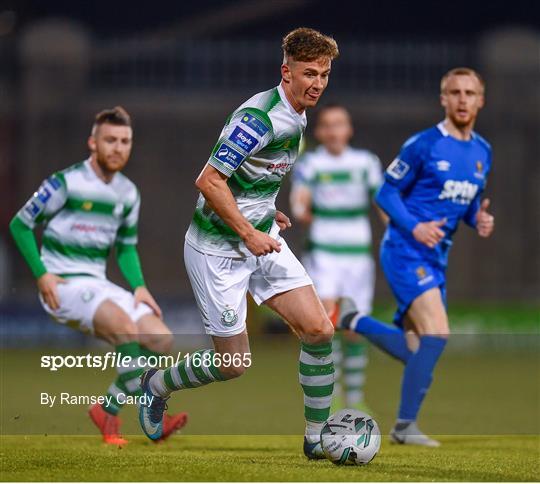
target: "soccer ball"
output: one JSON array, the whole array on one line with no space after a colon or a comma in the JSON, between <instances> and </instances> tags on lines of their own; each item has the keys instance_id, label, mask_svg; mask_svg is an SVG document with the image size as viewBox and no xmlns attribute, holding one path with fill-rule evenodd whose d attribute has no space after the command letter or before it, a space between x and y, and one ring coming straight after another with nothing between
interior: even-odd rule
<instances>
[{"instance_id":1,"label":"soccer ball","mask_svg":"<svg viewBox=\"0 0 540 484\"><path fill-rule=\"evenodd\" d=\"M381 441L379 426L372 417L365 413L354 409L344 409L333 414L325 423L321 432L321 444L326 457L335 464L347 464L364 465L369 463L375 456L380 449Z\"/></svg>"}]
</instances>

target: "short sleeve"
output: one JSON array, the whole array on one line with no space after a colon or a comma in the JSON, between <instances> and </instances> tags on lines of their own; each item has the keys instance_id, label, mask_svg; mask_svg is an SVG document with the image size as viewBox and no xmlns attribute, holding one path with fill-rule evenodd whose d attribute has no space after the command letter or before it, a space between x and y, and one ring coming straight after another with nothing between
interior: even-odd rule
<instances>
[{"instance_id":1,"label":"short sleeve","mask_svg":"<svg viewBox=\"0 0 540 484\"><path fill-rule=\"evenodd\" d=\"M388 167L385 172L384 178L389 183L395 186L402 192L408 189L415 180L422 165L422 161L424 156L424 144L421 137L418 135L411 138L403 145L399 154Z\"/></svg>"},{"instance_id":2,"label":"short sleeve","mask_svg":"<svg viewBox=\"0 0 540 484\"><path fill-rule=\"evenodd\" d=\"M118 230L117 234L116 241L124 245L136 245L138 241L138 223L140 208L140 193L135 188L135 193L134 200L131 205L128 205L125 210L123 220Z\"/></svg>"},{"instance_id":3,"label":"short sleeve","mask_svg":"<svg viewBox=\"0 0 540 484\"><path fill-rule=\"evenodd\" d=\"M16 215L26 225L33 230L36 225L50 219L63 208L67 199L67 193L65 180L62 173L56 173L44 180L38 189Z\"/></svg>"},{"instance_id":4,"label":"short sleeve","mask_svg":"<svg viewBox=\"0 0 540 484\"><path fill-rule=\"evenodd\" d=\"M219 139L211 153L208 163L219 171L227 176L231 176L240 166L246 159L255 154L269 144L273 137L273 130L271 121L267 114L259 109L251 108L244 108L234 113L223 129Z\"/></svg>"}]
</instances>

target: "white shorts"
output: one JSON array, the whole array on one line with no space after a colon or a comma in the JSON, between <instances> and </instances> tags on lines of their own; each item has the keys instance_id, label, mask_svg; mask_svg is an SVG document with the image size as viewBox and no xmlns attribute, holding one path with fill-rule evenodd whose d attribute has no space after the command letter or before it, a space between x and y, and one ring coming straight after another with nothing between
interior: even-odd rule
<instances>
[{"instance_id":1,"label":"white shorts","mask_svg":"<svg viewBox=\"0 0 540 484\"><path fill-rule=\"evenodd\" d=\"M184 258L187 271L207 334L216 336L229 337L244 332L246 325L247 301L246 297L248 289L255 301L259 305L273 296L295 288L312 285L313 283L303 266L289 248L284 239L278 236L281 246L281 251L258 257L236 258L207 254L198 251L186 242L184 248Z\"/></svg>"},{"instance_id":2,"label":"white shorts","mask_svg":"<svg viewBox=\"0 0 540 484\"><path fill-rule=\"evenodd\" d=\"M367 314L371 313L375 278L375 266L371 255L358 255L354 256L328 253L323 251L315 250L303 256L302 261L313 281L317 292L321 299L337 299L343 297L348 297L354 300L360 312Z\"/></svg>"},{"instance_id":3,"label":"white shorts","mask_svg":"<svg viewBox=\"0 0 540 484\"><path fill-rule=\"evenodd\" d=\"M129 315L133 322L137 322L142 316L152 313L152 309L144 303L139 303L136 309L133 294L109 281L89 276L65 277L66 283L57 285L58 294L60 301L60 308L54 311L45 303L40 294L39 298L43 307L56 321L87 333L94 333L93 322L94 316L100 304L105 300L109 300L116 304Z\"/></svg>"}]
</instances>

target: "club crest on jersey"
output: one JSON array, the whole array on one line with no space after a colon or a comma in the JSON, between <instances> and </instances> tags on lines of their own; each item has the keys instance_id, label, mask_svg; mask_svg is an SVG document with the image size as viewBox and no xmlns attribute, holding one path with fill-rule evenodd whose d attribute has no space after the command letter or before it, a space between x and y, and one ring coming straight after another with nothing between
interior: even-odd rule
<instances>
[{"instance_id":1,"label":"club crest on jersey","mask_svg":"<svg viewBox=\"0 0 540 484\"><path fill-rule=\"evenodd\" d=\"M388 175L397 180L402 179L407 174L411 167L404 161L398 158L396 158L389 166L386 171Z\"/></svg>"},{"instance_id":2,"label":"club crest on jersey","mask_svg":"<svg viewBox=\"0 0 540 484\"><path fill-rule=\"evenodd\" d=\"M93 207L93 202L91 201L84 201L82 204L81 208L85 211L91 211Z\"/></svg>"},{"instance_id":3,"label":"club crest on jersey","mask_svg":"<svg viewBox=\"0 0 540 484\"><path fill-rule=\"evenodd\" d=\"M92 290L88 289L85 289L81 294L81 298L84 303L88 303L89 302L94 298L95 294Z\"/></svg>"},{"instance_id":4,"label":"club crest on jersey","mask_svg":"<svg viewBox=\"0 0 540 484\"><path fill-rule=\"evenodd\" d=\"M214 154L213 157L223 163L228 165L234 169L238 168L243 161L245 157L237 151L223 143L222 143Z\"/></svg>"},{"instance_id":5,"label":"club crest on jersey","mask_svg":"<svg viewBox=\"0 0 540 484\"><path fill-rule=\"evenodd\" d=\"M244 124L248 126L261 136L264 136L270 129L262 122L254 116L248 113L247 113L242 116L241 121Z\"/></svg>"},{"instance_id":6,"label":"club crest on jersey","mask_svg":"<svg viewBox=\"0 0 540 484\"><path fill-rule=\"evenodd\" d=\"M238 321L238 317L234 309L230 308L228 308L222 312L221 319L222 324L225 326L230 327L234 326L237 322Z\"/></svg>"},{"instance_id":7,"label":"club crest on jersey","mask_svg":"<svg viewBox=\"0 0 540 484\"><path fill-rule=\"evenodd\" d=\"M450 167L450 162L446 160L441 160L436 162L437 168L440 171L449 171Z\"/></svg>"},{"instance_id":8,"label":"club crest on jersey","mask_svg":"<svg viewBox=\"0 0 540 484\"><path fill-rule=\"evenodd\" d=\"M483 164L481 160L477 160L476 163L476 171L474 174L475 177L479 179L485 179L484 170Z\"/></svg>"},{"instance_id":9,"label":"club crest on jersey","mask_svg":"<svg viewBox=\"0 0 540 484\"><path fill-rule=\"evenodd\" d=\"M228 139L234 143L242 149L248 153L258 144L258 140L245 131L241 127L236 127Z\"/></svg>"},{"instance_id":10,"label":"club crest on jersey","mask_svg":"<svg viewBox=\"0 0 540 484\"><path fill-rule=\"evenodd\" d=\"M439 200L450 200L455 203L463 205L469 204L475 197L478 191L478 185L471 183L466 180L460 181L447 179L439 196Z\"/></svg>"},{"instance_id":11,"label":"club crest on jersey","mask_svg":"<svg viewBox=\"0 0 540 484\"><path fill-rule=\"evenodd\" d=\"M424 266L419 266L415 269L415 273L417 277L419 285L423 285L429 282L433 279L433 275L429 274Z\"/></svg>"}]
</instances>

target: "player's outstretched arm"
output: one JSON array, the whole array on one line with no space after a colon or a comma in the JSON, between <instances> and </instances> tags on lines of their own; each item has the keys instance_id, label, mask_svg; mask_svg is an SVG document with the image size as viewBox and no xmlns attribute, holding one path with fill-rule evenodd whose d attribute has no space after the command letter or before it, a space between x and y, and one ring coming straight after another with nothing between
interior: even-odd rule
<instances>
[{"instance_id":1,"label":"player's outstretched arm","mask_svg":"<svg viewBox=\"0 0 540 484\"><path fill-rule=\"evenodd\" d=\"M255 229L247 219L242 215L232 194L227 184L227 176L219 171L211 165L207 164L202 171L195 183L214 212L235 232L241 237L249 251L258 256L264 255L275 251L280 252L281 248L281 244L267 234Z\"/></svg>"},{"instance_id":2,"label":"player's outstretched arm","mask_svg":"<svg viewBox=\"0 0 540 484\"><path fill-rule=\"evenodd\" d=\"M476 215L476 227L477 231L480 236L485 238L489 237L492 233L494 229L495 223L495 219L493 215L487 212L487 210L490 204L490 199L484 199L481 203L480 207Z\"/></svg>"}]
</instances>

